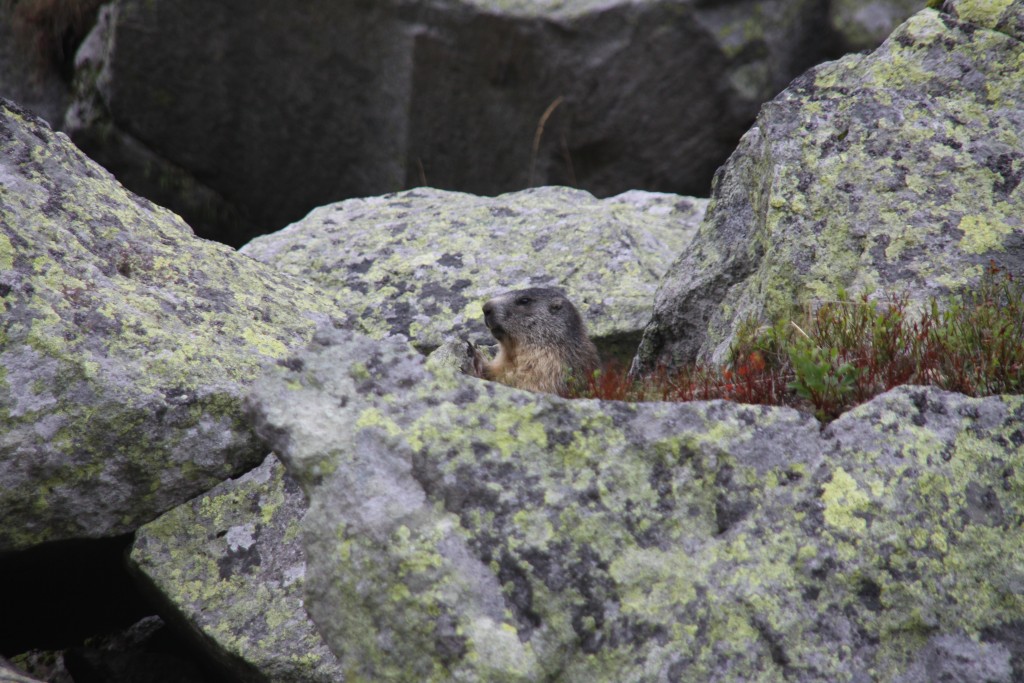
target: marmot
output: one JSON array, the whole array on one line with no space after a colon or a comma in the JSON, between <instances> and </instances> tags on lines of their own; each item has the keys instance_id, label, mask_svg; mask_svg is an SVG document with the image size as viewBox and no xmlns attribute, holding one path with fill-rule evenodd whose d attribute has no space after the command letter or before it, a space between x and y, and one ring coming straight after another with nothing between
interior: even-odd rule
<instances>
[{"instance_id":1,"label":"marmot","mask_svg":"<svg viewBox=\"0 0 1024 683\"><path fill-rule=\"evenodd\" d=\"M518 388L567 395L571 387L584 384L591 373L598 369L600 361L596 347L589 338L580 314L570 301L557 290L546 288L532 288L506 292L483 304L485 323L499 343L499 352L493 361L477 363L481 376Z\"/></svg>"}]
</instances>

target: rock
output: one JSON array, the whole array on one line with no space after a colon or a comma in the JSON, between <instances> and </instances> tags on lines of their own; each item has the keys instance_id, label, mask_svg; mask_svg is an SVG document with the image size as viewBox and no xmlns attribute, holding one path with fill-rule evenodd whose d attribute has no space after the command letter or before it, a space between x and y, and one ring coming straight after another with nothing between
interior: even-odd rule
<instances>
[{"instance_id":1,"label":"rock","mask_svg":"<svg viewBox=\"0 0 1024 683\"><path fill-rule=\"evenodd\" d=\"M185 651L166 625L158 616L153 615L143 619L120 632L91 638L84 644L67 650L63 655L74 682L102 681L106 683L197 683L204 680L203 671L197 663L189 658L190 653Z\"/></svg>"},{"instance_id":2,"label":"rock","mask_svg":"<svg viewBox=\"0 0 1024 683\"><path fill-rule=\"evenodd\" d=\"M1020 40L1024 40L1024 4L1014 0L997 0L993 2L988 2L984 0L944 0L941 4L943 10L962 20L984 28L998 31Z\"/></svg>"},{"instance_id":3,"label":"rock","mask_svg":"<svg viewBox=\"0 0 1024 683\"><path fill-rule=\"evenodd\" d=\"M475 360L480 352L479 347L475 347L472 343L460 338L449 337L444 340L442 344L428 355L427 362L432 371L439 373L457 373L478 376ZM493 354L488 353L485 360L493 359Z\"/></svg>"},{"instance_id":4,"label":"rock","mask_svg":"<svg viewBox=\"0 0 1024 683\"><path fill-rule=\"evenodd\" d=\"M0 683L40 683L40 681L27 675L19 669L0 657Z\"/></svg>"},{"instance_id":5,"label":"rock","mask_svg":"<svg viewBox=\"0 0 1024 683\"><path fill-rule=\"evenodd\" d=\"M17 549L56 539L112 536L129 531L225 479L257 465L266 453L238 413L241 398L263 364L305 344L316 325L327 321L334 305L309 287L218 244L197 240L179 217L129 193L60 134L12 103L0 101L0 307L0 519L0 550Z\"/></svg>"},{"instance_id":6,"label":"rock","mask_svg":"<svg viewBox=\"0 0 1024 683\"><path fill-rule=\"evenodd\" d=\"M257 382L250 405L258 431L277 449L311 501L304 524L307 559L307 610L346 670L363 679L404 681L581 680L911 680L931 652L964 653L954 665L927 664L930 673L1024 676L1024 644L1016 635L1024 621L1024 537L1018 533L1024 509L1024 454L1019 447L1024 397L974 399L921 387L900 387L845 415L824 429L797 411L720 402L626 404L532 394L451 373L433 374L419 355L395 339L381 344L344 331L318 333L312 348Z\"/></svg>"},{"instance_id":7,"label":"rock","mask_svg":"<svg viewBox=\"0 0 1024 683\"><path fill-rule=\"evenodd\" d=\"M767 322L790 314L809 301L833 299L839 290L905 293L919 301L970 286L992 259L1013 276L1024 275L1024 188L1019 184L1024 173L1024 68L1024 43L1002 33L926 9L905 23L873 54L849 56L809 71L763 109L756 123L719 174L704 223L692 243L661 284L652 321L645 331L635 367L641 370L705 359L723 361L737 326L750 317ZM1007 7L1001 17L1021 11L1019 2L963 4Z\"/></svg>"},{"instance_id":8,"label":"rock","mask_svg":"<svg viewBox=\"0 0 1024 683\"><path fill-rule=\"evenodd\" d=\"M62 124L65 111L71 98L70 84L74 52L94 24L98 6L103 0L46 1L32 0L6 0L0 4L0 96L9 99L30 110L56 128Z\"/></svg>"},{"instance_id":9,"label":"rock","mask_svg":"<svg viewBox=\"0 0 1024 683\"><path fill-rule=\"evenodd\" d=\"M914 13L922 8L923 3L918 0L832 0L829 7L829 20L832 28L844 43L844 51L849 52L873 49L885 40L893 29Z\"/></svg>"},{"instance_id":10,"label":"rock","mask_svg":"<svg viewBox=\"0 0 1024 683\"><path fill-rule=\"evenodd\" d=\"M241 679L280 682L330 682L344 680L344 673L303 609L303 588L306 569L298 523L307 508L302 493L273 454L259 467L165 514L139 530L130 559L137 570L147 578L160 600L186 629L198 635L215 659Z\"/></svg>"},{"instance_id":11,"label":"rock","mask_svg":"<svg viewBox=\"0 0 1024 683\"><path fill-rule=\"evenodd\" d=\"M283 6L253 13L244 1L224 2L120 0L112 6L109 25L88 48L68 128L75 140L134 189L157 192L203 234L214 235L225 220L228 239L268 232L296 220L314 207L345 198L376 195L423 184L491 196L536 185L573 185L604 197L635 188L700 195L763 103L805 68L836 55L825 2L813 0L741 0L729 3L577 0L553 3L444 0L416 3L393 0L370 3L309 2L302 13Z\"/></svg>"},{"instance_id":12,"label":"rock","mask_svg":"<svg viewBox=\"0 0 1024 683\"><path fill-rule=\"evenodd\" d=\"M170 206L196 229L199 236L235 245L244 242L248 225L246 216L217 192L199 180L193 172L170 161L151 149L147 144L115 124L102 99L95 94L100 87L109 87L109 72L102 67L105 51L112 37L113 18L117 16L118 3L109 3L99 10L95 28L77 51L75 61L77 90L89 92L91 96L74 98L60 120L74 135L75 143L95 160L116 171L119 180L133 191L162 206Z\"/></svg>"},{"instance_id":13,"label":"rock","mask_svg":"<svg viewBox=\"0 0 1024 683\"><path fill-rule=\"evenodd\" d=\"M931 683L937 681L946 681L952 683L970 683L981 681L988 683L1009 683L1014 680L1009 653L1001 644L992 645L978 642L962 634L954 636L945 635L932 638L916 659L907 674L899 678L898 683Z\"/></svg>"},{"instance_id":14,"label":"rock","mask_svg":"<svg viewBox=\"0 0 1024 683\"><path fill-rule=\"evenodd\" d=\"M52 124L60 124L63 120L64 112L70 97L70 89L49 66L44 60L35 58L26 39L16 36L13 7L4 2L0 7L0 92L2 96L14 99Z\"/></svg>"},{"instance_id":15,"label":"rock","mask_svg":"<svg viewBox=\"0 0 1024 683\"><path fill-rule=\"evenodd\" d=\"M493 344L494 340L484 325L481 306L493 294L527 285L562 287L583 315L592 338L608 355L632 356L650 314L650 304L659 281L675 256L686 247L702 216L707 201L665 194L633 192L601 201L579 190L549 187L489 198L423 188L376 198L350 200L316 209L302 221L276 233L253 240L241 252L310 281L345 304L353 323L379 337L397 333L409 336L420 350L432 351L449 335L465 336L476 343Z\"/></svg>"},{"instance_id":16,"label":"rock","mask_svg":"<svg viewBox=\"0 0 1024 683\"><path fill-rule=\"evenodd\" d=\"M127 535L101 539L77 539L45 543L26 550L0 553L0 585L17 586L17 590L6 591L3 603L4 618L0 620L0 656L16 655L15 664L36 677L52 681L56 672L49 669L63 667L65 650L101 636L123 630L155 611L135 586L125 561L132 539Z\"/></svg>"}]
</instances>

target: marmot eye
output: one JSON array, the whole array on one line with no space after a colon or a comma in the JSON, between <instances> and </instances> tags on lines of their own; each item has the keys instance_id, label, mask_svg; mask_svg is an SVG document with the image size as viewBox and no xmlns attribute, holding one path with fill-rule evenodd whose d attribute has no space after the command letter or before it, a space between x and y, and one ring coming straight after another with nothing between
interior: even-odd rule
<instances>
[{"instance_id":1,"label":"marmot eye","mask_svg":"<svg viewBox=\"0 0 1024 683\"><path fill-rule=\"evenodd\" d=\"M531 303L532 299L527 296L522 296L517 299L515 303L518 305L527 305Z\"/></svg>"}]
</instances>

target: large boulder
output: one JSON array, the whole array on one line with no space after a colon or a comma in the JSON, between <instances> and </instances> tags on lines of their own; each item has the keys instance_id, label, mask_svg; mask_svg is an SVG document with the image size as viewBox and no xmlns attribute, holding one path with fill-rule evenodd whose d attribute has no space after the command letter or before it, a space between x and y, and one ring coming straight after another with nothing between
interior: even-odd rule
<instances>
[{"instance_id":1,"label":"large boulder","mask_svg":"<svg viewBox=\"0 0 1024 683\"><path fill-rule=\"evenodd\" d=\"M16 102L41 117L56 128L62 123L71 97L70 84L76 50L95 22L98 8L105 0L5 0L0 3L0 96Z\"/></svg>"},{"instance_id":2,"label":"large boulder","mask_svg":"<svg viewBox=\"0 0 1024 683\"><path fill-rule=\"evenodd\" d=\"M822 431L814 420L791 409L747 406L721 402L636 404L560 399L427 368L422 357L400 341L380 343L344 331L319 333L312 348L276 368L256 385L251 408L259 431L279 452L311 501L305 524L307 610L346 670L359 679L387 681L561 681L734 680L865 681L983 680L1006 683L1024 677L1024 537L1018 532L1024 508L1024 452L1020 448L1024 398L973 399L916 386L894 390L843 416Z\"/></svg>"},{"instance_id":3,"label":"large boulder","mask_svg":"<svg viewBox=\"0 0 1024 683\"><path fill-rule=\"evenodd\" d=\"M741 0L724 4L683 0L533 2L481 0L383 1L364 3L307 0L300 11L284 5L253 11L250 2L118 0L79 56L78 92L66 123L74 139L133 189L156 193L204 235L223 228L227 239L268 232L299 218L312 208L344 198L376 195L422 184L488 195L539 185L573 185L604 197L635 188L704 195L712 175L756 115L757 107L807 67L838 54L826 3L816 0Z\"/></svg>"},{"instance_id":4,"label":"large boulder","mask_svg":"<svg viewBox=\"0 0 1024 683\"><path fill-rule=\"evenodd\" d=\"M1002 32L1019 40L1024 40L1024 4L1015 0L934 0L930 5L940 6L942 10L965 21L990 29Z\"/></svg>"},{"instance_id":5,"label":"large boulder","mask_svg":"<svg viewBox=\"0 0 1024 683\"><path fill-rule=\"evenodd\" d=\"M319 289L336 297L356 325L378 337L403 333L423 352L437 348L447 335L458 334L487 345L495 342L483 324L481 305L488 297L508 289L535 286L561 286L580 310L591 335L607 355L631 357L650 314L656 286L677 254L685 249L703 217L707 200L635 191L601 201L578 189L546 187L490 198L423 188L381 197L349 200L315 209L303 220L276 233L252 240L240 252L313 282Z\"/></svg>"},{"instance_id":6,"label":"large boulder","mask_svg":"<svg viewBox=\"0 0 1024 683\"><path fill-rule=\"evenodd\" d=\"M844 51L852 52L873 49L885 40L894 28L915 12L923 8L926 3L922 0L831 0L829 4L829 24L843 44Z\"/></svg>"},{"instance_id":7,"label":"large boulder","mask_svg":"<svg viewBox=\"0 0 1024 683\"><path fill-rule=\"evenodd\" d=\"M30 38L18 32L19 24L12 3L4 2L0 4L0 96L17 101L23 106L30 109L53 125L62 123L70 97L70 88L43 57L37 53Z\"/></svg>"},{"instance_id":8,"label":"large boulder","mask_svg":"<svg viewBox=\"0 0 1024 683\"><path fill-rule=\"evenodd\" d=\"M264 363L306 344L316 326L328 320L334 304L311 287L221 245L197 239L179 217L128 192L59 133L17 106L0 100L0 406L0 550L26 547L49 540L122 534L261 461L266 453L239 414L240 400Z\"/></svg>"},{"instance_id":9,"label":"large boulder","mask_svg":"<svg viewBox=\"0 0 1024 683\"><path fill-rule=\"evenodd\" d=\"M166 613L175 615L175 621L187 631L196 634L212 657L243 680L257 680L278 683L330 683L343 680L345 674L304 610L304 580L306 569L299 522L307 507L302 493L274 455L269 455L262 465L236 480L228 481L138 529L131 555L132 565L146 580Z\"/></svg>"},{"instance_id":10,"label":"large boulder","mask_svg":"<svg viewBox=\"0 0 1024 683\"><path fill-rule=\"evenodd\" d=\"M904 293L917 301L959 290L978 278L991 259L1015 277L1024 275L1024 92L1024 50L1019 21L1024 2L958 3L960 17L925 9L903 24L872 54L849 56L809 71L763 108L757 122L718 175L706 218L690 246L663 281L637 359L638 370L688 362L697 357L723 360L737 326L752 316L768 323L813 300L833 299L839 290Z\"/></svg>"},{"instance_id":11,"label":"large boulder","mask_svg":"<svg viewBox=\"0 0 1024 683\"><path fill-rule=\"evenodd\" d=\"M42 683L37 679L29 676L2 658L0 658L0 683Z\"/></svg>"}]
</instances>

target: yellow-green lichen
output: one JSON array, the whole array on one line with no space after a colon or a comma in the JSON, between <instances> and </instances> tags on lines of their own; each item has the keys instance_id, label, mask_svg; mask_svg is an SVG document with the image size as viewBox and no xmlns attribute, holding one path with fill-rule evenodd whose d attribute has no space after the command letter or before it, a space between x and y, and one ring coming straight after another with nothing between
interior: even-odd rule
<instances>
[{"instance_id":1,"label":"yellow-green lichen","mask_svg":"<svg viewBox=\"0 0 1024 683\"><path fill-rule=\"evenodd\" d=\"M986 28L994 29L1001 16L1010 6L1014 4L1014 0L959 0L956 4L956 11L959 18Z\"/></svg>"},{"instance_id":2,"label":"yellow-green lichen","mask_svg":"<svg viewBox=\"0 0 1024 683\"><path fill-rule=\"evenodd\" d=\"M494 428L493 434L489 435L492 445L500 451L503 458L509 459L519 450L525 448L538 448L543 449L547 447L547 436L542 422L536 419L531 407L518 408L511 406L499 407L492 417Z\"/></svg>"},{"instance_id":3,"label":"yellow-green lichen","mask_svg":"<svg viewBox=\"0 0 1024 683\"><path fill-rule=\"evenodd\" d=\"M996 251L1003 251L1005 238L1014 232L1014 228L998 220L988 213L981 215L968 215L961 218L958 227L964 234L958 245L965 253L980 254Z\"/></svg>"},{"instance_id":4,"label":"yellow-green lichen","mask_svg":"<svg viewBox=\"0 0 1024 683\"><path fill-rule=\"evenodd\" d=\"M258 331L252 327L247 327L242 332L242 336L250 346L263 355L274 358L279 358L285 356L288 350L286 345L279 339L267 334Z\"/></svg>"},{"instance_id":5,"label":"yellow-green lichen","mask_svg":"<svg viewBox=\"0 0 1024 683\"><path fill-rule=\"evenodd\" d=\"M867 523L861 514L868 509L871 498L859 488L856 480L840 467L833 472L832 480L824 486L821 498L825 506L824 515L826 523L839 530L861 534L867 529Z\"/></svg>"},{"instance_id":6,"label":"yellow-green lichen","mask_svg":"<svg viewBox=\"0 0 1024 683\"><path fill-rule=\"evenodd\" d=\"M9 238L0 232L0 271L13 269L15 252Z\"/></svg>"}]
</instances>

